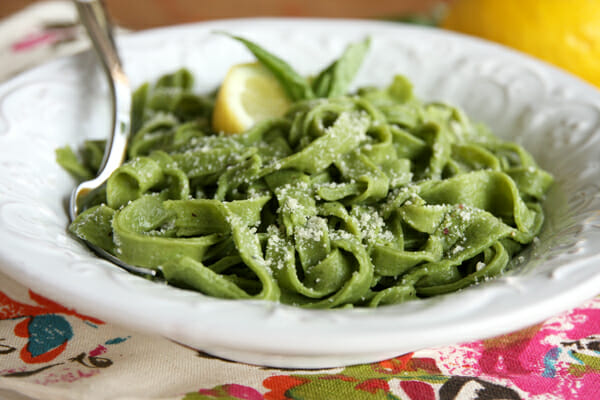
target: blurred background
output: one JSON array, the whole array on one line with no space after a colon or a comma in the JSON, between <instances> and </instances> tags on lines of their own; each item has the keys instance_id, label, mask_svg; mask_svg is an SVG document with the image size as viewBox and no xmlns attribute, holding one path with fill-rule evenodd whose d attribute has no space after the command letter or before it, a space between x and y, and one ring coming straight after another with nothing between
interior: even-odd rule
<instances>
[{"instance_id":1,"label":"blurred background","mask_svg":"<svg viewBox=\"0 0 600 400\"><path fill-rule=\"evenodd\" d=\"M296 17L369 18L426 24L453 30L498 42L552 63L600 87L600 0L299 0L105 0L108 10L119 27L132 31L168 25L203 21L213 19L265 16ZM0 64L0 79L57 54L81 49L74 44L81 36L81 29L77 30L77 18L70 0L0 0L0 58L11 57L13 62Z\"/></svg>"},{"instance_id":2,"label":"blurred background","mask_svg":"<svg viewBox=\"0 0 600 400\"><path fill-rule=\"evenodd\" d=\"M440 9L440 5L451 0L301 0L137 0L105 0L106 4L117 23L123 27L135 30L160 26L214 19L259 16L326 17L363 18L401 18L421 14L427 16L435 12L434 7ZM45 0L0 0L0 18L7 16L30 5Z\"/></svg>"}]
</instances>

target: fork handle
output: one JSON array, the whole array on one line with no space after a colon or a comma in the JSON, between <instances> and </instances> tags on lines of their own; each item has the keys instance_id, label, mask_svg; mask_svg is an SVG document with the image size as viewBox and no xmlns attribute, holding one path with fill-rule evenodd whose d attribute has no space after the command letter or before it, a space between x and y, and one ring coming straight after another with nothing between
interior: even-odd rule
<instances>
[{"instance_id":1,"label":"fork handle","mask_svg":"<svg viewBox=\"0 0 600 400\"><path fill-rule=\"evenodd\" d=\"M93 181L99 186L106 181L113 171L121 165L125 158L130 128L131 88L125 74L117 51L112 33L112 25L102 1L98 0L75 0L80 19L85 27L92 42L108 79L112 103L112 133L107 141L103 159L97 176Z\"/></svg>"}]
</instances>

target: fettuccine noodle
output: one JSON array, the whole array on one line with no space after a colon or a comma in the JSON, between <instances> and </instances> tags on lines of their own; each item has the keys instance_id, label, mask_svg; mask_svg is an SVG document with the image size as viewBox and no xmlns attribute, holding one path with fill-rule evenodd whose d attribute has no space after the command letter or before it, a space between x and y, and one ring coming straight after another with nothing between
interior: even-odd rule
<instances>
[{"instance_id":1,"label":"fettuccine noodle","mask_svg":"<svg viewBox=\"0 0 600 400\"><path fill-rule=\"evenodd\" d=\"M348 49L344 56L296 94L295 102L284 117L262 121L241 135L222 135L209 129L214 95L201 96L192 93L192 75L184 69L163 77L153 85L145 84L134 94L133 127L128 161L111 176L102 195L69 226L72 233L108 251L128 263L160 271L162 278L171 284L223 299L263 299L312 308L328 308L348 306L376 306L452 292L503 273L512 258L539 233L543 221L542 200L553 180L521 146L495 138L485 126L471 122L459 109L443 104L421 102L413 96L409 81L398 75L387 88L364 88L348 95L339 69L356 70L368 41ZM58 151L61 164L82 178L93 176L102 154L102 142L87 142L83 166L67 148ZM261 55L249 46L262 63Z\"/></svg>"}]
</instances>

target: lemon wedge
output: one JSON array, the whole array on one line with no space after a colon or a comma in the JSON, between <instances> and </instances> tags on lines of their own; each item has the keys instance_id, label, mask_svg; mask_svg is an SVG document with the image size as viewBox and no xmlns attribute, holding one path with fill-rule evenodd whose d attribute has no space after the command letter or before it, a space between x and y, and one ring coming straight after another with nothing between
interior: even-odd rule
<instances>
[{"instance_id":1,"label":"lemon wedge","mask_svg":"<svg viewBox=\"0 0 600 400\"><path fill-rule=\"evenodd\" d=\"M260 63L236 64L229 70L218 92L212 119L212 126L215 131L233 134L244 132L255 124L265 119L282 116L290 106L291 102L284 89L273 74Z\"/></svg>"}]
</instances>

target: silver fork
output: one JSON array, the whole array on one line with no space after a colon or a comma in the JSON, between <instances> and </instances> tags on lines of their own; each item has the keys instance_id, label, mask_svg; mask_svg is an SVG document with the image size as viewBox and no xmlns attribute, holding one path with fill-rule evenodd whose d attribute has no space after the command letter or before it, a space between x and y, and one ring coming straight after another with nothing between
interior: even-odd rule
<instances>
[{"instance_id":1,"label":"silver fork","mask_svg":"<svg viewBox=\"0 0 600 400\"><path fill-rule=\"evenodd\" d=\"M74 0L79 16L91 40L109 83L112 106L112 131L107 141L102 162L97 177L81 183L72 191L69 204L69 212L72 222L80 212L85 198L102 187L110 176L125 160L127 144L130 130L131 90L128 79L123 70L112 33L112 26L102 0ZM100 256L131 272L155 276L157 272L150 269L129 265L106 251L86 241L88 246Z\"/></svg>"}]
</instances>

